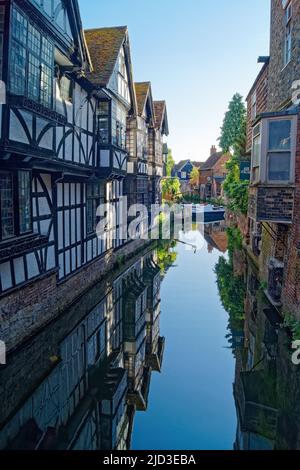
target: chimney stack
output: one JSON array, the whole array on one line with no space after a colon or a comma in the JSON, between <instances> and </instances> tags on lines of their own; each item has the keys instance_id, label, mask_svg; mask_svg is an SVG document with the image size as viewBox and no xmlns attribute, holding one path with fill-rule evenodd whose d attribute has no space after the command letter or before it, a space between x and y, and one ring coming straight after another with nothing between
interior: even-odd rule
<instances>
[{"instance_id":1,"label":"chimney stack","mask_svg":"<svg viewBox=\"0 0 300 470\"><path fill-rule=\"evenodd\" d=\"M214 144L211 148L210 152L210 156L215 155L213 154L217 153L217 150Z\"/></svg>"}]
</instances>

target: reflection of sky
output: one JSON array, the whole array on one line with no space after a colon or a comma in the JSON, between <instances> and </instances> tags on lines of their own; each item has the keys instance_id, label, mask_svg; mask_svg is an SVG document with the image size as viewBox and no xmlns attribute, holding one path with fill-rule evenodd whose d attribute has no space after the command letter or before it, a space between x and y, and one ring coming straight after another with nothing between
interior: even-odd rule
<instances>
[{"instance_id":1,"label":"reflection of sky","mask_svg":"<svg viewBox=\"0 0 300 470\"><path fill-rule=\"evenodd\" d=\"M220 255L216 250L209 255L206 245L195 254L179 243L175 249L179 252L175 267L171 268L163 282L161 293L162 300L161 335L166 336L166 348L164 357L162 374L152 374L148 412L136 414L132 444L133 449L181 450L196 449L232 449L235 438L236 422L232 384L234 380L234 359L230 350L224 348L227 344L226 335L228 316L220 304L214 271L214 267Z\"/></svg>"}]
</instances>

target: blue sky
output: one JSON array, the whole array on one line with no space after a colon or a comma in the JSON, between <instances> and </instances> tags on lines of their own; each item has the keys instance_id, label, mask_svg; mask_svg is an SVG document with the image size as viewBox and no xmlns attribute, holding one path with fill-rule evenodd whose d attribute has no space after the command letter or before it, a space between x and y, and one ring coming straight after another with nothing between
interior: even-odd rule
<instances>
[{"instance_id":1,"label":"blue sky","mask_svg":"<svg viewBox=\"0 0 300 470\"><path fill-rule=\"evenodd\" d=\"M197 160L205 160L208 156L211 145L216 144L225 111L229 101L235 92L240 92L245 98L261 66L256 63L258 55L268 55L269 41L270 0L219 0L215 1L197 0L79 0L84 28L127 25L129 30L135 81L151 81L154 98L167 100L170 132L168 142L176 161L186 158Z\"/></svg>"}]
</instances>

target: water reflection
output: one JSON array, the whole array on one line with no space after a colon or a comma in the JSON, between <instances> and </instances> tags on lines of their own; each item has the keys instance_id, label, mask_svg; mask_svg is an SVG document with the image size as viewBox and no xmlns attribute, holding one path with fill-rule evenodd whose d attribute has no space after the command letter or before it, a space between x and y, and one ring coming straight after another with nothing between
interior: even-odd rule
<instances>
[{"instance_id":1,"label":"water reflection","mask_svg":"<svg viewBox=\"0 0 300 470\"><path fill-rule=\"evenodd\" d=\"M281 317L264 295L256 267L245 255L239 233L235 228L228 229L222 221L204 226L205 248L195 253L180 242L190 240L184 237L179 241L159 242L155 249L149 249L96 285L68 310L19 350L9 356L7 367L0 369L0 449L127 449L134 448L267 449L300 449L300 368L292 363L291 336L283 326ZM165 340L160 331L161 297L161 283L163 277L163 325L168 347L165 352ZM164 360L164 373L155 380L153 374L161 371ZM229 350L223 348L226 340Z\"/></svg>"},{"instance_id":2,"label":"water reflection","mask_svg":"<svg viewBox=\"0 0 300 470\"><path fill-rule=\"evenodd\" d=\"M156 252L150 251L137 259L118 273L93 288L69 310L18 351L9 356L8 365L0 371L0 449L130 449L130 444L134 415L137 410L146 410L152 371L161 371L165 340L160 335L160 296L161 268L156 264L157 258Z\"/></svg>"},{"instance_id":3,"label":"water reflection","mask_svg":"<svg viewBox=\"0 0 300 470\"><path fill-rule=\"evenodd\" d=\"M234 447L241 450L253 450L300 449L300 367L292 364L291 335L283 326L283 320L276 308L271 305L263 293L263 287L259 280L257 266L246 256L241 247L234 229L229 232L229 256L227 260L221 257L216 267L219 291L222 302L229 315L229 331L228 338L236 359L236 365L234 385L234 396L238 421L236 439Z\"/></svg>"}]
</instances>

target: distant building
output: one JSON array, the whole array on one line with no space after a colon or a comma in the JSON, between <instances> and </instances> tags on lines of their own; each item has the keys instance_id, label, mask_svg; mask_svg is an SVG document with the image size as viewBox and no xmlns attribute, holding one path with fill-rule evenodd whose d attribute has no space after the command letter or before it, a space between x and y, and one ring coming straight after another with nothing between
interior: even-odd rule
<instances>
[{"instance_id":1,"label":"distant building","mask_svg":"<svg viewBox=\"0 0 300 470\"><path fill-rule=\"evenodd\" d=\"M172 174L173 177L177 177L182 181L189 181L193 170L195 168L199 169L201 167L202 163L200 162L192 161L188 159L187 160L183 160L176 164L173 169Z\"/></svg>"},{"instance_id":2,"label":"distant building","mask_svg":"<svg viewBox=\"0 0 300 470\"><path fill-rule=\"evenodd\" d=\"M223 189L222 187L228 172L226 165L230 158L230 153L217 152L216 146L212 146L209 157L203 165L201 165L200 178L200 191L201 199L206 200L208 199L222 197L223 195Z\"/></svg>"}]
</instances>

